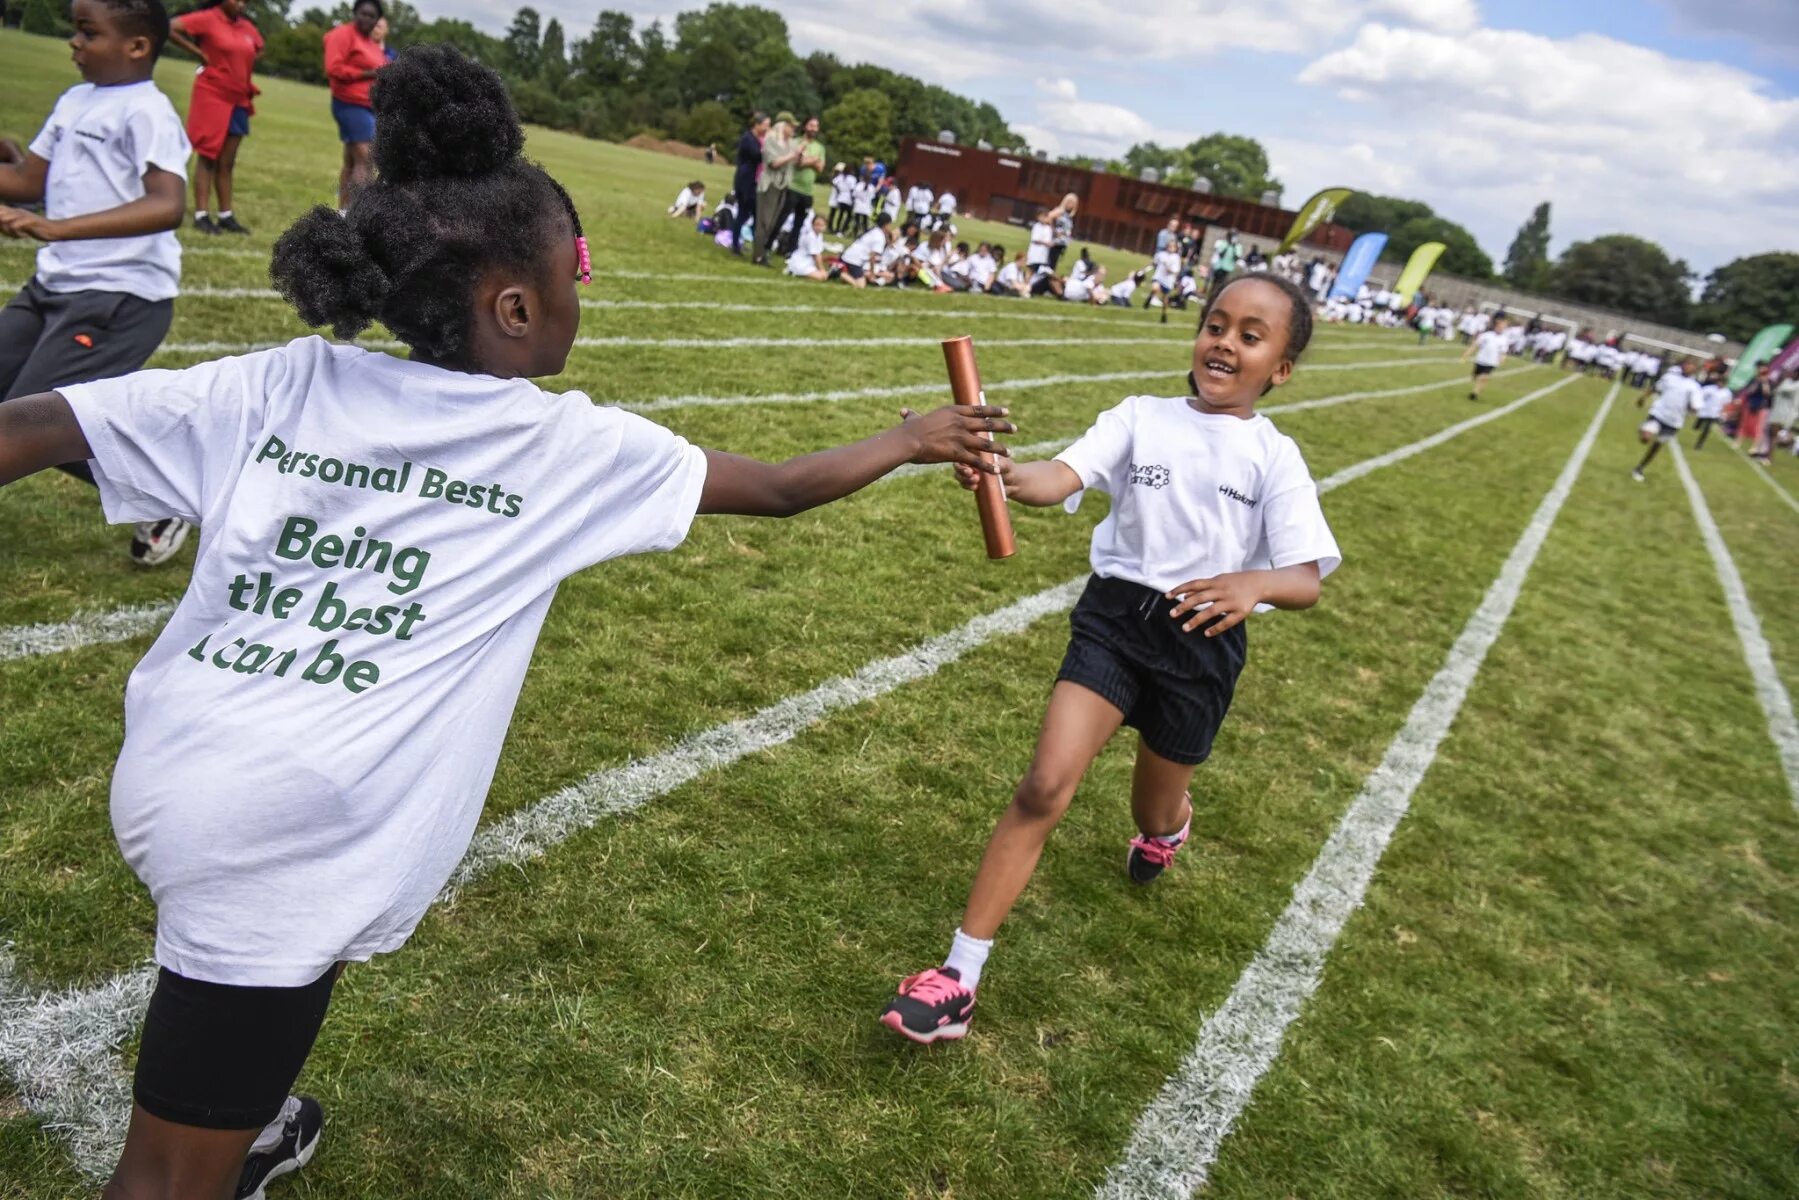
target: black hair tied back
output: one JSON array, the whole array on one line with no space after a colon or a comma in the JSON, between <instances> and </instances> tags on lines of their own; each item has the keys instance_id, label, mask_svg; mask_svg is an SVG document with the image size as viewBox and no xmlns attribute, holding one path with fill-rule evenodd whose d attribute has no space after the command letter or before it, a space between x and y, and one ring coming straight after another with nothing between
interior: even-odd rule
<instances>
[{"instance_id":1,"label":"black hair tied back","mask_svg":"<svg viewBox=\"0 0 1799 1200\"><path fill-rule=\"evenodd\" d=\"M551 250L561 238L581 235L580 221L566 192L544 170L522 158L524 134L500 75L446 45L410 47L376 75L371 98L377 114L373 155L378 175L345 217L321 205L287 229L276 243L270 270L272 282L310 326L329 326L340 339L354 337L378 319L422 358L447 365L467 365L475 286L488 271L499 270L546 280Z\"/></svg>"}]
</instances>

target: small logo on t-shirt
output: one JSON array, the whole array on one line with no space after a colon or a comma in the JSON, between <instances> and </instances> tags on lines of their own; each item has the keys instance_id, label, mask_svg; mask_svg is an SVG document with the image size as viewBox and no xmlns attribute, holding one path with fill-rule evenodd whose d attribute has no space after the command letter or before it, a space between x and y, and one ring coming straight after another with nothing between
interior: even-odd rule
<instances>
[{"instance_id":1,"label":"small logo on t-shirt","mask_svg":"<svg viewBox=\"0 0 1799 1200\"><path fill-rule=\"evenodd\" d=\"M1227 485L1220 485L1218 490L1222 495L1239 502L1251 508L1255 507L1259 501Z\"/></svg>"},{"instance_id":2,"label":"small logo on t-shirt","mask_svg":"<svg viewBox=\"0 0 1799 1200\"><path fill-rule=\"evenodd\" d=\"M1155 489L1161 489L1171 482L1171 474L1169 468L1161 465L1141 465L1131 464L1130 484L1145 486Z\"/></svg>"}]
</instances>

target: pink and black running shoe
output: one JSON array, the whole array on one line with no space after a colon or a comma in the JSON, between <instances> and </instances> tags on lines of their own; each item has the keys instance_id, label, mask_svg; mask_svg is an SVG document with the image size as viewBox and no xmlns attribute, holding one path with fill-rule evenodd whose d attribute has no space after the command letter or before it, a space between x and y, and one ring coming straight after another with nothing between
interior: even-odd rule
<instances>
[{"instance_id":1,"label":"pink and black running shoe","mask_svg":"<svg viewBox=\"0 0 1799 1200\"><path fill-rule=\"evenodd\" d=\"M880 1017L880 1022L914 1042L926 1044L942 1039L958 1039L967 1034L975 1002L975 993L961 984L959 972L953 967L930 969L906 978Z\"/></svg>"}]
</instances>

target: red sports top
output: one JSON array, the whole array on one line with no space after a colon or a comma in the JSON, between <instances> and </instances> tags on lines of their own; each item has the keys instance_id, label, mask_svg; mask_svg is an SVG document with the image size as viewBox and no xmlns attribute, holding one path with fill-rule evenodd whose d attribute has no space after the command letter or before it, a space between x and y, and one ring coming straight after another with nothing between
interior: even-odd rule
<instances>
[{"instance_id":1,"label":"red sports top","mask_svg":"<svg viewBox=\"0 0 1799 1200\"><path fill-rule=\"evenodd\" d=\"M381 47L371 39L361 34L352 21L334 27L324 35L324 63L331 94L335 99L366 107L371 106L370 91L372 80L359 77L363 71L383 67L387 61Z\"/></svg>"},{"instance_id":2,"label":"red sports top","mask_svg":"<svg viewBox=\"0 0 1799 1200\"><path fill-rule=\"evenodd\" d=\"M232 20L224 14L222 7L214 6L173 17L172 23L201 47L205 54L205 65L196 77L195 91L212 91L235 107L251 107L255 90L252 81L253 63L263 49L264 39L247 16Z\"/></svg>"}]
</instances>

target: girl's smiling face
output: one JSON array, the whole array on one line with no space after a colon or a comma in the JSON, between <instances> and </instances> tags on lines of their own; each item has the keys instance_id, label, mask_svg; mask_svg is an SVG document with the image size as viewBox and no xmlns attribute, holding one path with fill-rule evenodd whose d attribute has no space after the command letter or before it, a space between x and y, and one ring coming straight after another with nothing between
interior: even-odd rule
<instances>
[{"instance_id":1,"label":"girl's smiling face","mask_svg":"<svg viewBox=\"0 0 1799 1200\"><path fill-rule=\"evenodd\" d=\"M1193 349L1192 375L1197 395L1195 406L1204 411L1247 412L1269 387L1283 385L1292 374L1293 362L1287 351L1293 316L1291 298L1275 284L1249 276L1226 285L1205 315Z\"/></svg>"}]
</instances>

